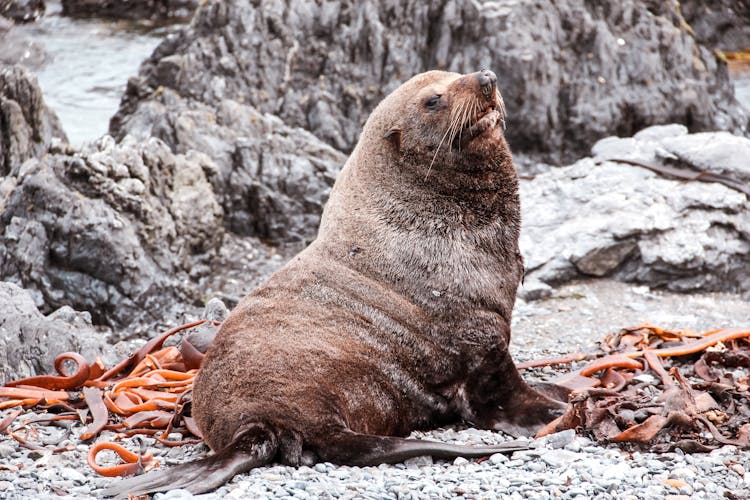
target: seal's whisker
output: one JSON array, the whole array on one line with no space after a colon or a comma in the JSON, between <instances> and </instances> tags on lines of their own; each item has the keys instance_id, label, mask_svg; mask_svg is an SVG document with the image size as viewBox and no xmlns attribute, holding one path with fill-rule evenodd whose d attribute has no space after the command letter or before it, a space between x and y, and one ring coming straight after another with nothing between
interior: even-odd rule
<instances>
[{"instance_id":1,"label":"seal's whisker","mask_svg":"<svg viewBox=\"0 0 750 500\"><path fill-rule=\"evenodd\" d=\"M456 116L455 123L452 129L452 132L450 138L450 143L451 145L455 142L456 135L462 132L465 121L465 114L468 109L468 105L467 101L463 101ZM461 151L460 139L459 142L459 146L458 150Z\"/></svg>"},{"instance_id":2,"label":"seal's whisker","mask_svg":"<svg viewBox=\"0 0 750 500\"><path fill-rule=\"evenodd\" d=\"M448 135L448 137L452 137L454 128L458 118L458 113L456 110L452 110L451 113L450 121L447 127L446 131ZM451 150L452 146L451 142L449 141L448 147L449 151Z\"/></svg>"},{"instance_id":3,"label":"seal's whisker","mask_svg":"<svg viewBox=\"0 0 750 500\"><path fill-rule=\"evenodd\" d=\"M435 160L443 143L445 139L448 135L450 131L450 124L449 124L438 145L429 166L428 167L424 180L426 181L428 177Z\"/></svg>"},{"instance_id":4,"label":"seal's whisker","mask_svg":"<svg viewBox=\"0 0 750 500\"><path fill-rule=\"evenodd\" d=\"M461 121L460 122L460 126L458 130L459 138L459 151L461 151L461 143L463 139L462 134L463 136L463 131L468 120L471 107L469 101L464 101L465 105L462 111Z\"/></svg>"}]
</instances>

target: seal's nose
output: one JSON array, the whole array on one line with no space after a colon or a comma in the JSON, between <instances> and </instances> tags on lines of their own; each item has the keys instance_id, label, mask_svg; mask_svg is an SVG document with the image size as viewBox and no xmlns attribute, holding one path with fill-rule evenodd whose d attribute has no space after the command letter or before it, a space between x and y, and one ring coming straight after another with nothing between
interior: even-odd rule
<instances>
[{"instance_id":1,"label":"seal's nose","mask_svg":"<svg viewBox=\"0 0 750 500\"><path fill-rule=\"evenodd\" d=\"M483 94L488 98L494 95L496 89L497 83L497 78L494 72L484 69L478 72L478 80L480 88Z\"/></svg>"}]
</instances>

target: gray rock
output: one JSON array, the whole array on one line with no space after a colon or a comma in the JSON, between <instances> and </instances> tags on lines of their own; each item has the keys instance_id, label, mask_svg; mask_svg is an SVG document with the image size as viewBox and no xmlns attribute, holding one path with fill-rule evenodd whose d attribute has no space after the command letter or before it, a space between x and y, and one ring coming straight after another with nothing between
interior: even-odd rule
<instances>
[{"instance_id":1,"label":"gray rock","mask_svg":"<svg viewBox=\"0 0 750 500\"><path fill-rule=\"evenodd\" d=\"M207 156L194 152L176 155L161 141L154 139L138 144L128 138L116 146L112 138L106 137L76 154L56 153L25 163L15 178L7 179L0 200L0 279L14 282L30 290L37 306L46 311L65 305L92 312L95 323L122 326L135 322L165 321L186 303L198 300L197 281L209 271L208 263L221 245L224 230L222 211L213 193L209 180L216 175L216 167Z\"/></svg>"},{"instance_id":2,"label":"gray rock","mask_svg":"<svg viewBox=\"0 0 750 500\"><path fill-rule=\"evenodd\" d=\"M87 361L92 362L96 356L101 355L105 345L103 333L98 331L92 326L90 314L77 312L69 308L64 308L49 315L45 316L38 310L29 292L12 283L0 282L0 367L0 386L11 380L42 374L54 374L54 358L61 353L71 351L81 354ZM4 456L5 451L0 451L0 455Z\"/></svg>"},{"instance_id":3,"label":"gray rock","mask_svg":"<svg viewBox=\"0 0 750 500\"><path fill-rule=\"evenodd\" d=\"M130 81L119 111L110 124L111 133L118 137L144 129L147 124L160 127L161 136L179 134L179 124L172 119L161 119L148 111L151 102L169 88L184 98L218 108L226 100L252 104L261 111L278 115L288 124L305 128L343 152L351 149L369 112L384 95L414 74L431 68L467 72L490 66L498 73L508 112L508 138L516 151L534 151L558 162L585 152L594 140L616 133L627 136L648 124L675 122L687 123L691 129L721 129L745 132L749 118L736 103L725 65L693 38L675 4L637 0L589 3L582 0L527 2L477 2L472 0L385 2L312 1L249 2L212 0L202 3L189 27L163 42L143 65L139 76Z\"/></svg>"},{"instance_id":4,"label":"gray rock","mask_svg":"<svg viewBox=\"0 0 750 500\"><path fill-rule=\"evenodd\" d=\"M66 136L55 113L45 105L36 77L20 65L0 69L0 178L17 170L24 161L31 158L39 157L47 151L54 140L67 141Z\"/></svg>"},{"instance_id":5,"label":"gray rock","mask_svg":"<svg viewBox=\"0 0 750 500\"><path fill-rule=\"evenodd\" d=\"M315 236L323 206L339 169L343 166L346 157L305 130L286 126L279 118L267 114L263 115L250 106L228 99L221 101L216 108L180 97L172 90L165 89L139 108L139 113L131 123L135 137L141 140L154 136L161 138L175 151L184 152L191 150L203 151L215 161L219 174L212 178L212 185L225 210L227 228L240 235L253 235L266 239L280 241L308 241Z\"/></svg>"},{"instance_id":6,"label":"gray rock","mask_svg":"<svg viewBox=\"0 0 750 500\"><path fill-rule=\"evenodd\" d=\"M680 0L681 11L694 32L697 39L710 47L732 51L746 50L750 45L750 4L742 0L715 0L708 2L697 0Z\"/></svg>"},{"instance_id":7,"label":"gray rock","mask_svg":"<svg viewBox=\"0 0 750 500\"><path fill-rule=\"evenodd\" d=\"M0 67L5 66L11 66L15 64L22 64L27 67L35 69L41 66L45 59L45 53L40 45L27 36L15 29L13 21L0 15Z\"/></svg>"},{"instance_id":8,"label":"gray rock","mask_svg":"<svg viewBox=\"0 0 750 500\"><path fill-rule=\"evenodd\" d=\"M582 276L608 276L684 292L696 290L750 292L750 278L746 271L750 265L750 204L747 195L719 184L666 179L647 169L606 161L608 157L620 155L629 150L637 157L654 156L660 148L679 158L747 182L747 153L750 149L750 140L722 133L684 135L680 129L672 128L673 134L661 134L665 129L640 134L640 138L609 138L597 144L593 151L596 159L586 158L572 165L537 176L534 180L522 184L523 229L521 245L526 257L527 279L553 285Z\"/></svg>"},{"instance_id":9,"label":"gray rock","mask_svg":"<svg viewBox=\"0 0 750 500\"><path fill-rule=\"evenodd\" d=\"M556 449L563 448L574 440L576 436L575 430L569 429L564 431L549 435L544 440L551 448Z\"/></svg>"},{"instance_id":10,"label":"gray rock","mask_svg":"<svg viewBox=\"0 0 750 500\"><path fill-rule=\"evenodd\" d=\"M107 18L137 20L149 19L153 20L160 19L182 18L191 17L200 0L75 0L62 0L62 15L79 18Z\"/></svg>"},{"instance_id":11,"label":"gray rock","mask_svg":"<svg viewBox=\"0 0 750 500\"><path fill-rule=\"evenodd\" d=\"M723 132L688 134L687 128L681 125L674 124L650 127L638 132L632 137L608 137L597 142L592 148L592 156L599 160L621 159L655 165L664 164L682 169L687 174L692 176L704 172L730 177L739 183L746 186L750 185L750 142L746 138Z\"/></svg>"},{"instance_id":12,"label":"gray rock","mask_svg":"<svg viewBox=\"0 0 750 500\"><path fill-rule=\"evenodd\" d=\"M45 5L44 0L0 0L0 16L5 17L17 22L29 22L34 21L44 14L45 10Z\"/></svg>"},{"instance_id":13,"label":"gray rock","mask_svg":"<svg viewBox=\"0 0 750 500\"><path fill-rule=\"evenodd\" d=\"M678 160L698 170L732 177L745 185L750 187L750 141L743 137L739 137L725 132L717 133L703 133L665 138L660 141L661 146L670 153Z\"/></svg>"}]
</instances>

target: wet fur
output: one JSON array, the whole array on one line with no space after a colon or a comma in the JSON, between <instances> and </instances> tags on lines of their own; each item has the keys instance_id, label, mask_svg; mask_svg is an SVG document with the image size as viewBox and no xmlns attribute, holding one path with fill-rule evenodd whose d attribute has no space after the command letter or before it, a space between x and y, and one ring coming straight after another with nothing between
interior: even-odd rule
<instances>
[{"instance_id":1,"label":"wet fur","mask_svg":"<svg viewBox=\"0 0 750 500\"><path fill-rule=\"evenodd\" d=\"M357 145L338 178L324 211L318 238L238 305L222 326L195 381L192 412L216 458L185 465L199 471L224 463L228 471L225 481L237 471L273 460L292 465L322 461L362 465L396 461L416 455L476 456L519 448L518 443L496 448L459 447L392 437L463 420L479 427L529 434L558 414L563 405L531 390L519 375L508 353L511 313L524 267L518 247L520 216L517 175L501 127L505 112L498 92L483 94L475 76L433 71L412 78L383 101L371 114ZM145 490L135 480L120 491L153 491L155 481L167 490L171 479L181 475L166 471ZM427 111L424 100L437 93L442 95L439 108ZM202 491L195 481L187 485L193 491ZM273 452L257 450L272 443Z\"/></svg>"}]
</instances>

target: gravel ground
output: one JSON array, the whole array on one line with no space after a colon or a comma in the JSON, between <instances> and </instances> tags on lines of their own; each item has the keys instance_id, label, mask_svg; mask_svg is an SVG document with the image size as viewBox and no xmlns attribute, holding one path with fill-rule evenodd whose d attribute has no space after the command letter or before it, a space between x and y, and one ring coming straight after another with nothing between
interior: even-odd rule
<instances>
[{"instance_id":1,"label":"gravel ground","mask_svg":"<svg viewBox=\"0 0 750 500\"><path fill-rule=\"evenodd\" d=\"M507 456L497 454L484 461L459 459L449 462L422 457L401 464L359 468L324 464L297 468L278 466L264 467L236 477L230 483L212 493L195 497L203 499L238 498L557 498L678 499L750 498L750 453L727 445L708 454L646 453L615 446L601 446L568 430L531 443L532 449ZM553 297L544 301L518 304L514 320L513 352L517 361L592 348L605 333L646 321L667 328L689 327L699 331L720 327L747 325L750 314L750 302L736 296L720 294L675 295L605 280L562 286ZM113 480L96 476L86 464L87 447L75 439L82 427L72 428L73 437L67 440L65 427L38 427L41 440L58 446L75 445L73 450L57 454L25 450L8 437L0 438L0 498L96 498L97 490ZM501 434L460 427L413 434L418 437L461 443L488 444L509 439ZM167 449L153 445L153 439L144 440L164 466L199 457L207 450L204 445ZM156 495L155 499L181 499L194 497L180 489ZM553 378L558 372L547 367L528 374L530 378ZM138 451L139 444L130 440L125 446Z\"/></svg>"}]
</instances>

